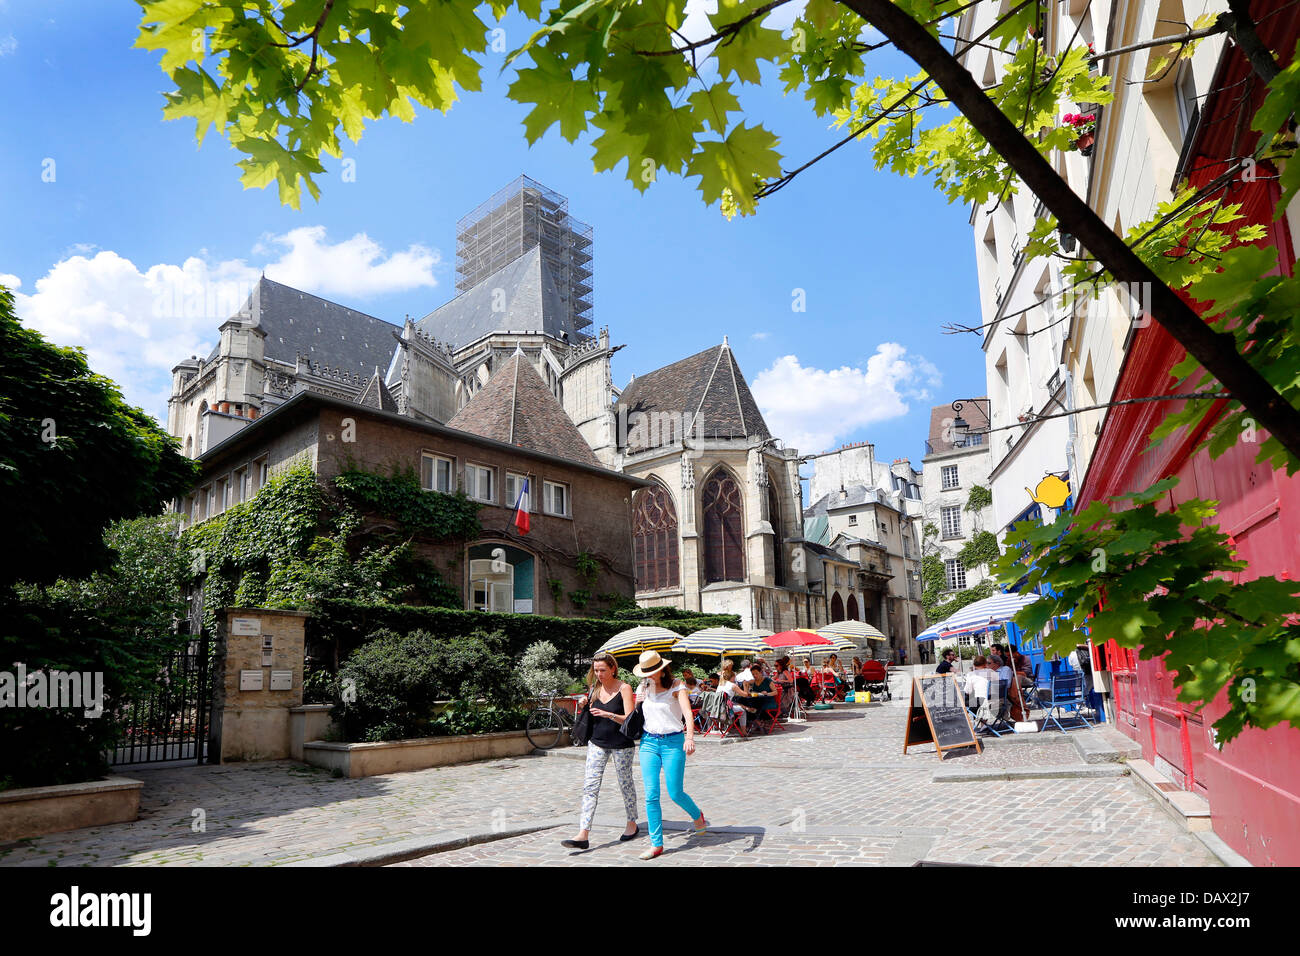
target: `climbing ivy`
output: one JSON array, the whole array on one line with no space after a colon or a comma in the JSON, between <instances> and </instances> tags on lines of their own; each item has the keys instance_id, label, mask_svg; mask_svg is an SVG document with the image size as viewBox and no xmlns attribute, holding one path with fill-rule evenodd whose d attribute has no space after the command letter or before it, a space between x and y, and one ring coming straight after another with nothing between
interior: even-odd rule
<instances>
[{"instance_id":1,"label":"climbing ivy","mask_svg":"<svg viewBox=\"0 0 1300 956\"><path fill-rule=\"evenodd\" d=\"M335 597L378 602L415 599L434 606L460 606L459 594L449 586L433 564L411 553L410 537L440 540L475 537L479 531L478 506L462 496L424 493L412 472L397 472L387 477L353 468L324 485L305 464L272 478L254 497L188 530L183 545L204 560L204 625L212 628L217 610L232 606L301 607L320 597ZM401 533L380 529L362 532L363 513L393 522Z\"/></svg>"},{"instance_id":2,"label":"climbing ivy","mask_svg":"<svg viewBox=\"0 0 1300 956\"><path fill-rule=\"evenodd\" d=\"M957 552L957 557L962 563L968 569L990 564L999 558L1001 553L996 536L992 533L987 531L979 531Z\"/></svg>"},{"instance_id":3,"label":"climbing ivy","mask_svg":"<svg viewBox=\"0 0 1300 956\"><path fill-rule=\"evenodd\" d=\"M992 505L992 497L991 492L987 487L980 485L973 485L970 491L964 510L971 512L978 512Z\"/></svg>"},{"instance_id":4,"label":"climbing ivy","mask_svg":"<svg viewBox=\"0 0 1300 956\"><path fill-rule=\"evenodd\" d=\"M482 531L478 517L479 505L468 498L462 490L452 494L430 494L423 489L413 469L396 470L388 476L353 468L336 477L332 483L347 503L360 510L386 516L397 522L404 532L438 540L475 538Z\"/></svg>"}]
</instances>

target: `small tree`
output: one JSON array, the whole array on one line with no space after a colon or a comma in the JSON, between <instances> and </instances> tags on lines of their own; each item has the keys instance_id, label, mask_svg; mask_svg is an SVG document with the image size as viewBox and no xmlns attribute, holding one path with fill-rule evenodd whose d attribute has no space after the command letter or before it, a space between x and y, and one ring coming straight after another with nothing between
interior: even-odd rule
<instances>
[{"instance_id":1,"label":"small tree","mask_svg":"<svg viewBox=\"0 0 1300 956\"><path fill-rule=\"evenodd\" d=\"M556 666L559 651L553 644L547 641L540 641L530 645L521 656L519 666L520 678L527 692L534 697L548 697L560 694L569 686L573 679L565 670Z\"/></svg>"}]
</instances>

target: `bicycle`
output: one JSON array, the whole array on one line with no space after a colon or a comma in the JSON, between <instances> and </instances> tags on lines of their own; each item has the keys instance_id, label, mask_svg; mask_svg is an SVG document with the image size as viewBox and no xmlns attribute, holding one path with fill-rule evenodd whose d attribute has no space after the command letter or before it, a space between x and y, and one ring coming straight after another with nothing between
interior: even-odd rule
<instances>
[{"instance_id":1,"label":"bicycle","mask_svg":"<svg viewBox=\"0 0 1300 956\"><path fill-rule=\"evenodd\" d=\"M556 696L546 697L547 703L545 707L539 706L530 713L526 725L526 737L535 748L546 750L556 746L564 732L568 731L572 742L571 732L576 718L566 710L555 706ZM565 699L576 699L571 696Z\"/></svg>"}]
</instances>

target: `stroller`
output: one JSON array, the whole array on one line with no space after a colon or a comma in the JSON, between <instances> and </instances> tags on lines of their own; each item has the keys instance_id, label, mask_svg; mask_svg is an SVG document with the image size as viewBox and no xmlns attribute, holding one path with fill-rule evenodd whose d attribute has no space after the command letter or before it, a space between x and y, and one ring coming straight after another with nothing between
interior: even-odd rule
<instances>
[{"instance_id":1,"label":"stroller","mask_svg":"<svg viewBox=\"0 0 1300 956\"><path fill-rule=\"evenodd\" d=\"M882 662L875 660L868 660L862 664L861 672L864 690L887 701L891 699L887 668Z\"/></svg>"}]
</instances>

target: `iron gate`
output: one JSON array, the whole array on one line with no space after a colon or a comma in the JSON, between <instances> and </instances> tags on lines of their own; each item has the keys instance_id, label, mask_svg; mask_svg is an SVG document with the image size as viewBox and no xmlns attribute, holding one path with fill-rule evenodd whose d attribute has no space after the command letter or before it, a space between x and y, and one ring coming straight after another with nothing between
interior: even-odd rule
<instances>
[{"instance_id":1,"label":"iron gate","mask_svg":"<svg viewBox=\"0 0 1300 956\"><path fill-rule=\"evenodd\" d=\"M120 765L182 760L202 764L208 761L212 706L212 667L209 636L205 633L197 636L183 649L171 655L160 669L154 688L150 692L126 700L113 710L113 719L117 727L116 742L109 754L109 764Z\"/></svg>"}]
</instances>

